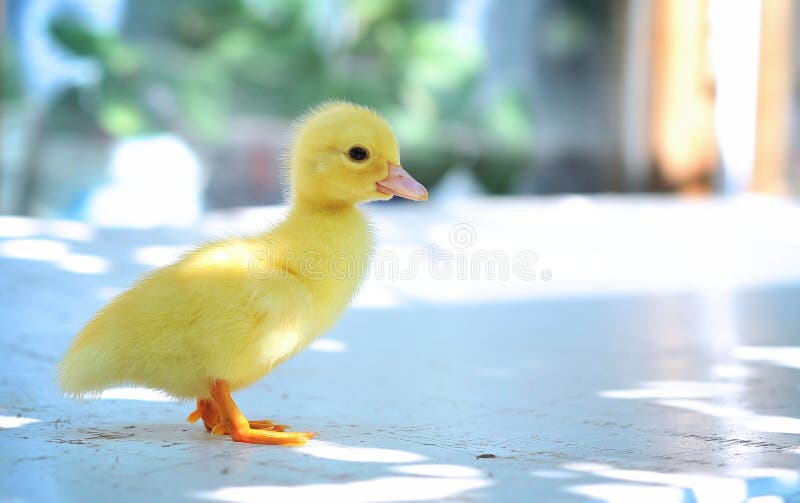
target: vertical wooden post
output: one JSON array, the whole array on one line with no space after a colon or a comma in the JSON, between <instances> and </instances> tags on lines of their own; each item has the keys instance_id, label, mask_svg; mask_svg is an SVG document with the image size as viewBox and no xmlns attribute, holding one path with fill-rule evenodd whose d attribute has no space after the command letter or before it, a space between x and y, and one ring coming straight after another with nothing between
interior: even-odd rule
<instances>
[{"instance_id":1,"label":"vertical wooden post","mask_svg":"<svg viewBox=\"0 0 800 503\"><path fill-rule=\"evenodd\" d=\"M762 0L762 10L760 38L755 157L752 184L753 191L768 193L784 193L788 191L787 176L790 146L790 123L792 84L792 32L794 0Z\"/></svg>"},{"instance_id":2,"label":"vertical wooden post","mask_svg":"<svg viewBox=\"0 0 800 503\"><path fill-rule=\"evenodd\" d=\"M718 153L714 125L714 87L708 60L708 0L656 0L654 14L652 94L651 111L651 142L660 180L665 187L685 193L709 193L712 187L713 173L718 163Z\"/></svg>"}]
</instances>

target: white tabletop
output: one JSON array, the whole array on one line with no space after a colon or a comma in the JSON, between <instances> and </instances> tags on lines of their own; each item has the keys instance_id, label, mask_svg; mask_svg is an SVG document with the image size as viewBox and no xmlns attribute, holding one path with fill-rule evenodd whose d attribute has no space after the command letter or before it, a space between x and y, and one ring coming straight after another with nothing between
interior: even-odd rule
<instances>
[{"instance_id":1,"label":"white tabletop","mask_svg":"<svg viewBox=\"0 0 800 503\"><path fill-rule=\"evenodd\" d=\"M238 444L183 421L193 407L148 390L112 389L100 399L77 402L59 397L53 382L55 364L81 326L101 305L146 270L171 260L183 248L213 236L253 231L280 217L281 208L248 209L211 215L192 229L108 229L72 222L0 217L0 351L0 501L168 501L199 499L222 501L396 501L441 499L501 501L741 501L762 496L798 497L800 477L800 206L790 201L750 197L698 201L657 198L570 197L490 199L370 206L379 238L379 261L356 302L330 334L235 398L248 417L273 419L320 435L303 449Z\"/></svg>"}]
</instances>

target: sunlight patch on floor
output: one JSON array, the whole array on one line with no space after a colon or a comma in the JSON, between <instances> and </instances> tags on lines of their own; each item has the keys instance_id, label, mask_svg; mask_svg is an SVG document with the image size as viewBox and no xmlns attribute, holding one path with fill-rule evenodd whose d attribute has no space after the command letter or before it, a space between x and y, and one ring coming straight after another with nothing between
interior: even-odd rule
<instances>
[{"instance_id":1,"label":"sunlight patch on floor","mask_svg":"<svg viewBox=\"0 0 800 503\"><path fill-rule=\"evenodd\" d=\"M747 496L747 486L744 480L734 477L715 476L702 474L662 473L653 471L616 469L612 467L589 467L579 464L566 464L564 468L588 473L600 477L644 484L660 484L667 487L681 490L681 498L685 497L684 488L692 491L694 498L698 503L709 502L743 502ZM648 498L640 501L653 501ZM609 501L617 501L615 498ZM682 498L675 501L683 501Z\"/></svg>"},{"instance_id":2,"label":"sunlight patch on floor","mask_svg":"<svg viewBox=\"0 0 800 503\"><path fill-rule=\"evenodd\" d=\"M530 472L530 475L535 477L549 479L566 479L578 477L575 473L562 470L535 470Z\"/></svg>"},{"instance_id":3,"label":"sunlight patch on floor","mask_svg":"<svg viewBox=\"0 0 800 503\"><path fill-rule=\"evenodd\" d=\"M177 260L187 249L187 247L177 246L143 246L135 249L132 255L133 261L138 264L151 267L160 267L168 265Z\"/></svg>"},{"instance_id":4,"label":"sunlight patch on floor","mask_svg":"<svg viewBox=\"0 0 800 503\"><path fill-rule=\"evenodd\" d=\"M0 243L0 256L10 258L39 261L56 261L65 257L69 252L69 246L63 242L49 239L12 239Z\"/></svg>"},{"instance_id":5,"label":"sunlight patch on floor","mask_svg":"<svg viewBox=\"0 0 800 503\"><path fill-rule=\"evenodd\" d=\"M333 460L353 462L394 463L403 463L420 462L426 460L424 456L411 452L392 449L346 446L324 441L315 441L307 446L296 448L296 450L305 454L316 457Z\"/></svg>"},{"instance_id":6,"label":"sunlight patch on floor","mask_svg":"<svg viewBox=\"0 0 800 503\"><path fill-rule=\"evenodd\" d=\"M0 216L0 238L29 238L38 235L73 241L91 241L96 233L92 226L84 222L69 220L37 220L23 217L7 216Z\"/></svg>"},{"instance_id":7,"label":"sunlight patch on floor","mask_svg":"<svg viewBox=\"0 0 800 503\"><path fill-rule=\"evenodd\" d=\"M642 383L643 388L623 390L611 390L601 391L599 395L607 398L624 399L648 399L671 398L701 398L721 396L742 391L742 386L729 383L717 383L686 381L653 381Z\"/></svg>"},{"instance_id":8,"label":"sunlight patch on floor","mask_svg":"<svg viewBox=\"0 0 800 503\"><path fill-rule=\"evenodd\" d=\"M59 268L71 272L86 274L102 274L108 272L110 268L110 264L108 260L98 256L83 254L79 254L69 253L58 262Z\"/></svg>"},{"instance_id":9,"label":"sunlight patch on floor","mask_svg":"<svg viewBox=\"0 0 800 503\"><path fill-rule=\"evenodd\" d=\"M747 361L760 361L769 363L780 366L800 369L800 347L788 346L784 347L778 346L739 346L734 349L733 354L735 358Z\"/></svg>"},{"instance_id":10,"label":"sunlight patch on floor","mask_svg":"<svg viewBox=\"0 0 800 503\"><path fill-rule=\"evenodd\" d=\"M322 338L314 341L309 347L309 349L316 351L336 353L340 353L347 350L347 345L343 342L338 340L327 338Z\"/></svg>"},{"instance_id":11,"label":"sunlight patch on floor","mask_svg":"<svg viewBox=\"0 0 800 503\"><path fill-rule=\"evenodd\" d=\"M0 415L0 429L7 429L20 427L29 424L40 422L40 420L38 419L31 418L19 416L10 416Z\"/></svg>"},{"instance_id":12,"label":"sunlight patch on floor","mask_svg":"<svg viewBox=\"0 0 800 503\"><path fill-rule=\"evenodd\" d=\"M739 421L750 430L764 432L795 434L800 434L800 419L782 416L760 415L742 408L713 404L696 400L658 400L659 404L671 407L689 410L724 419L734 419Z\"/></svg>"},{"instance_id":13,"label":"sunlight patch on floor","mask_svg":"<svg viewBox=\"0 0 800 503\"><path fill-rule=\"evenodd\" d=\"M64 240L87 242L94 239L96 233L94 227L84 222L67 220L47 220L42 223L40 233Z\"/></svg>"},{"instance_id":14,"label":"sunlight patch on floor","mask_svg":"<svg viewBox=\"0 0 800 503\"><path fill-rule=\"evenodd\" d=\"M773 501L784 501L781 497L776 495L792 495L797 494L800 483L800 473L788 469L766 468L743 468L732 471L732 474L748 480L749 494L757 497L747 501L755 500L759 497L764 498L764 503L769 503L768 498L773 498Z\"/></svg>"},{"instance_id":15,"label":"sunlight patch on floor","mask_svg":"<svg viewBox=\"0 0 800 503\"><path fill-rule=\"evenodd\" d=\"M644 381L641 388L622 390L607 390L598 392L598 396L614 399L649 399L662 406L687 410L718 418L736 421L739 425L752 431L775 433L800 434L800 419L783 416L762 415L741 407L730 405L721 405L698 399L705 398L715 398L734 395L745 391L743 386L737 383L718 383L687 381ZM794 365L792 352L780 355L771 351L760 351L765 348L758 348L758 350L745 353L749 356L775 360L783 357L782 364L788 366ZM740 372L742 368L736 368L736 373ZM782 348L786 350L800 348ZM800 366L800 359L796 364Z\"/></svg>"},{"instance_id":16,"label":"sunlight patch on floor","mask_svg":"<svg viewBox=\"0 0 800 503\"><path fill-rule=\"evenodd\" d=\"M800 473L786 469L764 468L750 468L734 470L725 475L716 475L697 473L666 473L651 471L618 469L607 465L580 463L564 464L563 469L599 477L633 483L629 485L604 483L573 486L568 491L598 498L611 502L656 501L681 501L703 503L726 503L783 501L782 495L795 494L800 487Z\"/></svg>"},{"instance_id":17,"label":"sunlight patch on floor","mask_svg":"<svg viewBox=\"0 0 800 503\"><path fill-rule=\"evenodd\" d=\"M737 379L749 377L753 375L753 371L749 368L741 365L729 364L718 364L713 366L711 370L713 375L720 378L726 378Z\"/></svg>"},{"instance_id":18,"label":"sunlight patch on floor","mask_svg":"<svg viewBox=\"0 0 800 503\"><path fill-rule=\"evenodd\" d=\"M379 284L371 278L368 278L363 287L352 303L353 309L366 308L386 308L398 306L402 304L400 298L387 287Z\"/></svg>"},{"instance_id":19,"label":"sunlight patch on floor","mask_svg":"<svg viewBox=\"0 0 800 503\"><path fill-rule=\"evenodd\" d=\"M136 400L145 401L164 402L177 401L176 399L161 391L146 388L124 387L106 389L99 396L100 399L114 400Z\"/></svg>"},{"instance_id":20,"label":"sunlight patch on floor","mask_svg":"<svg viewBox=\"0 0 800 503\"><path fill-rule=\"evenodd\" d=\"M779 496L757 496L759 497L748 498L745 503L785 503L785 499Z\"/></svg>"},{"instance_id":21,"label":"sunlight patch on floor","mask_svg":"<svg viewBox=\"0 0 800 503\"><path fill-rule=\"evenodd\" d=\"M37 239L11 239L0 242L0 257L36 261L51 262L57 267L66 271L84 274L100 274L108 272L110 268L110 264L108 260L102 257L94 255L71 253L69 245L61 241L35 238Z\"/></svg>"},{"instance_id":22,"label":"sunlight patch on floor","mask_svg":"<svg viewBox=\"0 0 800 503\"><path fill-rule=\"evenodd\" d=\"M568 492L592 498L596 500L614 503L681 503L693 501L689 492L682 488L653 485L614 484L608 483L606 484L589 484L573 486L567 489Z\"/></svg>"},{"instance_id":23,"label":"sunlight patch on floor","mask_svg":"<svg viewBox=\"0 0 800 503\"><path fill-rule=\"evenodd\" d=\"M465 478L483 477L481 470L466 466L442 464L419 464L417 465L409 465L393 467L392 471L410 475L414 475L436 477Z\"/></svg>"},{"instance_id":24,"label":"sunlight patch on floor","mask_svg":"<svg viewBox=\"0 0 800 503\"><path fill-rule=\"evenodd\" d=\"M111 300L118 295L124 292L125 288L121 287L107 286L98 287L95 293L95 298L100 301L107 302Z\"/></svg>"},{"instance_id":25,"label":"sunlight patch on floor","mask_svg":"<svg viewBox=\"0 0 800 503\"><path fill-rule=\"evenodd\" d=\"M242 503L272 501L295 502L324 501L328 503L370 503L404 501L418 501L435 500L458 497L467 491L491 486L492 482L486 479L468 478L398 477L380 477L373 479L351 482L293 486L254 486L226 487L209 492L197 493L199 497L211 500Z\"/></svg>"},{"instance_id":26,"label":"sunlight patch on floor","mask_svg":"<svg viewBox=\"0 0 800 503\"><path fill-rule=\"evenodd\" d=\"M32 219L12 216L0 216L0 238L16 238L29 237L34 235L38 232L39 226L37 221Z\"/></svg>"}]
</instances>

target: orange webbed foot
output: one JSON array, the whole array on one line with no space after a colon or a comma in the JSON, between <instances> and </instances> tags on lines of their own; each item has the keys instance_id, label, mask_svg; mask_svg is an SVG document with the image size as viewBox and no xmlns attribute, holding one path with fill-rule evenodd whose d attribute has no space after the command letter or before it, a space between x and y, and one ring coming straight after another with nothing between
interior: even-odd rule
<instances>
[{"instance_id":1,"label":"orange webbed foot","mask_svg":"<svg viewBox=\"0 0 800 503\"><path fill-rule=\"evenodd\" d=\"M270 420L258 420L250 421L246 419L233 401L230 395L230 386L226 381L218 380L211 384L211 398L198 399L196 410L189 414L187 421L193 423L202 418L206 429L212 433L218 435L229 434L234 441L240 442L275 445L300 446L305 445L309 439L313 438L316 434L312 432L290 432L284 431L290 427Z\"/></svg>"},{"instance_id":2,"label":"orange webbed foot","mask_svg":"<svg viewBox=\"0 0 800 503\"><path fill-rule=\"evenodd\" d=\"M186 420L191 423L196 423L199 419L203 419L206 429L212 433L218 435L223 435L230 434L224 423L217 407L211 399L198 399L197 409L190 413ZM255 420L248 421L250 429L259 429L282 432L290 428L288 425L278 424L270 420Z\"/></svg>"}]
</instances>

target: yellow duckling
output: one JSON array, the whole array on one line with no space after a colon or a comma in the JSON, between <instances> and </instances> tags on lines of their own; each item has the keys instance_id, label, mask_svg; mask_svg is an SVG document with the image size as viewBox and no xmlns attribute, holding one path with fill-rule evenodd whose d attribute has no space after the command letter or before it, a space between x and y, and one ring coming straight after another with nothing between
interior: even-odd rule
<instances>
[{"instance_id":1,"label":"yellow duckling","mask_svg":"<svg viewBox=\"0 0 800 503\"><path fill-rule=\"evenodd\" d=\"M229 393L252 384L325 332L335 322L359 288L373 244L368 223L355 205L374 200L388 200L394 195L414 200L427 200L427 190L401 168L398 145L387 123L371 110L345 102L334 102L315 109L300 121L290 154L291 210L283 223L255 237L236 237L207 244L189 252L174 264L152 271L102 309L79 334L59 366L62 391L73 396L93 395L113 385L132 384L159 389L179 398L197 399L197 409L187 417L192 423L202 418L207 429L218 434L229 433L234 441L267 444L302 445L315 434L307 432L286 432L284 426L268 421L247 421L232 399Z\"/></svg>"}]
</instances>

